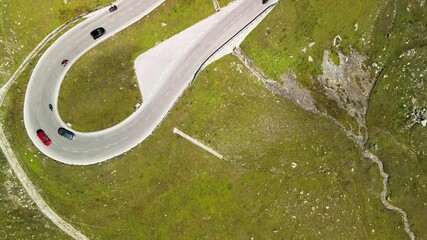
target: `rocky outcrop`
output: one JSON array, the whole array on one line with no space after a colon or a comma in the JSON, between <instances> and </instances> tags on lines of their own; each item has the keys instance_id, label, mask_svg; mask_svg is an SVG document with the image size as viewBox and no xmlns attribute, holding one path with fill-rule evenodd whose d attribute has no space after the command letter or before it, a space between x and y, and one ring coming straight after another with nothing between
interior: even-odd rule
<instances>
[{"instance_id":1,"label":"rocky outcrop","mask_svg":"<svg viewBox=\"0 0 427 240\"><path fill-rule=\"evenodd\" d=\"M406 127L406 128L410 129L413 125L418 124L419 124L424 127L427 126L427 109L423 107L415 106L413 106L411 111L408 113L407 114L408 123Z\"/></svg>"}]
</instances>

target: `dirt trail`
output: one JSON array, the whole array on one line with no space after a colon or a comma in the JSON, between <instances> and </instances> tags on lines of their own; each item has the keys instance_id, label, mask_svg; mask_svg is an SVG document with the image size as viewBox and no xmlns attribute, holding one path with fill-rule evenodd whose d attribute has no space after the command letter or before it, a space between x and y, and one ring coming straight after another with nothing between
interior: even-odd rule
<instances>
[{"instance_id":1,"label":"dirt trail","mask_svg":"<svg viewBox=\"0 0 427 240\"><path fill-rule=\"evenodd\" d=\"M415 234L411 231L407 213L402 209L395 206L391 204L387 201L389 176L384 170L383 162L378 159L378 157L368 151L364 151L363 154L364 158L369 159L377 164L379 169L380 174L383 178L383 190L381 193L381 200L383 204L386 208L390 210L398 213L401 214L405 229L411 239L411 240L415 240L416 239Z\"/></svg>"},{"instance_id":2,"label":"dirt trail","mask_svg":"<svg viewBox=\"0 0 427 240\"><path fill-rule=\"evenodd\" d=\"M19 163L4 133L3 126L0 122L0 147L6 158L14 173L21 183L24 189L35 203L43 214L53 222L58 227L70 236L78 240L87 240L88 238L64 220L50 208L40 195L36 187L32 183ZM42 48L60 32L79 19L87 15L87 14L82 14L58 27L44 38L36 47L25 59L6 84L4 84L0 89L0 107L2 104L7 92L10 87L27 66L30 61L39 53Z\"/></svg>"},{"instance_id":3,"label":"dirt trail","mask_svg":"<svg viewBox=\"0 0 427 240\"><path fill-rule=\"evenodd\" d=\"M88 238L73 227L56 214L47 204L43 199L36 188L32 183L19 163L12 149L9 144L5 135L3 131L3 126L4 125L0 124L0 146L13 171L19 180L22 184L25 190L31 198L36 204L42 213L45 215L57 226L72 237L79 240L87 240Z\"/></svg>"}]
</instances>

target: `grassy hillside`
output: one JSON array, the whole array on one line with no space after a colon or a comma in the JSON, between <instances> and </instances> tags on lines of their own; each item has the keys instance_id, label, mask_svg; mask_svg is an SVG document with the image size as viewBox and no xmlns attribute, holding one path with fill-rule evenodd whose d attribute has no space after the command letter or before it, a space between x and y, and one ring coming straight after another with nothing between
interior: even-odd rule
<instances>
[{"instance_id":1,"label":"grassy hillside","mask_svg":"<svg viewBox=\"0 0 427 240\"><path fill-rule=\"evenodd\" d=\"M417 1L400 2L397 6L398 16L390 36L390 41L384 66L375 90L372 96L368 117L368 124L371 138L367 145L381 158L384 159L385 166L393 177L390 181L391 192L390 197L391 201L407 210L416 235L423 239L427 238L425 216L427 216L427 127L422 125L421 120L427 120L427 47L426 27L427 7L422 5Z\"/></svg>"},{"instance_id":2,"label":"grassy hillside","mask_svg":"<svg viewBox=\"0 0 427 240\"><path fill-rule=\"evenodd\" d=\"M390 202L406 210L415 235L421 238L427 238L426 225L424 219L427 214L426 164L427 156L426 152L427 128L421 125L420 120L427 119L427 113L420 117L422 109L427 109L426 88L426 18L427 8L422 1L343 1L333 4L328 1L285 1L280 3L261 25L243 44L243 48L259 68L269 77L280 82L284 80L283 75L292 76L315 97L320 111L326 106L326 112L344 124L349 123L343 115L348 115L336 102L329 99L318 76L323 70L324 57L322 53L326 50L333 54L341 53L349 57L354 50L366 58L363 68L370 73L370 79L376 83L376 87L368 100L367 131L368 135L363 135L365 141L370 137L365 146L378 155L385 165L386 171L392 176L389 183L390 193L388 197ZM333 45L335 36L341 36L339 47ZM345 63L335 60L335 65L341 65ZM414 115L417 115L418 122L414 124ZM312 56L313 62L308 62L308 56ZM346 129L354 132L354 126ZM309 42L316 44L308 47Z\"/></svg>"},{"instance_id":3,"label":"grassy hillside","mask_svg":"<svg viewBox=\"0 0 427 240\"><path fill-rule=\"evenodd\" d=\"M401 227L400 217L383 209L378 194L381 190L381 183L376 169L367 161L361 160L358 148L345 135L340 129L321 117L303 111L284 99L273 95L247 73L234 57L229 56L207 68L189 90L185 93L169 116L151 137L127 154L105 163L87 167L67 166L48 159L37 153L23 132L11 139L33 179L43 190L43 194L56 210L92 237L101 239L176 238L262 238L313 238L318 237L333 238L351 235L360 238L377 238L400 239L406 236ZM232 162L223 162L172 133L172 127L176 127L206 143L226 156Z\"/></svg>"},{"instance_id":4,"label":"grassy hillside","mask_svg":"<svg viewBox=\"0 0 427 240\"><path fill-rule=\"evenodd\" d=\"M0 171L0 239L57 239L59 240L72 239L60 230L43 215L29 198L21 186L19 181L15 177L7 165L7 162L2 153L0 159L1 164Z\"/></svg>"}]
</instances>

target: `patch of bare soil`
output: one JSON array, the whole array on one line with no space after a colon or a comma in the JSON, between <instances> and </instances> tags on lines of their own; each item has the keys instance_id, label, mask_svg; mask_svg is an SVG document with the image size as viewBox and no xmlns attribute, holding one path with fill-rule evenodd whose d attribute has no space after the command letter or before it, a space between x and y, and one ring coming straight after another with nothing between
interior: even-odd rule
<instances>
[{"instance_id":1,"label":"patch of bare soil","mask_svg":"<svg viewBox=\"0 0 427 240\"><path fill-rule=\"evenodd\" d=\"M290 77L284 74L282 77L283 83L281 84L276 82L272 80L267 79L264 83L267 88L274 93L282 96L292 101L307 111L318 113L318 110L315 105L315 101L311 94L301 86L299 82L296 81L296 76Z\"/></svg>"},{"instance_id":2,"label":"patch of bare soil","mask_svg":"<svg viewBox=\"0 0 427 240\"><path fill-rule=\"evenodd\" d=\"M359 125L359 136L362 136L361 130L366 130L366 120L365 118L368 106L369 95L374 85L374 81L371 77L369 71L365 69L364 65L365 57L353 51L347 56L339 52L339 58L340 64L336 65L330 57L329 51L325 50L322 66L323 70L323 74L316 77L322 85L327 97L334 100L340 108L344 109L348 114L356 119Z\"/></svg>"},{"instance_id":3,"label":"patch of bare soil","mask_svg":"<svg viewBox=\"0 0 427 240\"><path fill-rule=\"evenodd\" d=\"M239 48L234 48L233 54L240 59L247 69L256 77L265 84L268 89L275 94L282 96L290 100L305 110L311 112L318 113L319 112L315 105L316 102L309 92L300 85L295 76L290 77L284 74L282 77L283 83L281 84L269 79L259 70L255 67L251 59L249 59L245 53Z\"/></svg>"}]
</instances>

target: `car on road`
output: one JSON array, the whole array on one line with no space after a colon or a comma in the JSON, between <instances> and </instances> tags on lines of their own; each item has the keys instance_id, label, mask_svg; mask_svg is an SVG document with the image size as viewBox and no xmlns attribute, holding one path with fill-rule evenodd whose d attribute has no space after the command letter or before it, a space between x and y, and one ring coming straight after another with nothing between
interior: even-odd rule
<instances>
[{"instance_id":1,"label":"car on road","mask_svg":"<svg viewBox=\"0 0 427 240\"><path fill-rule=\"evenodd\" d=\"M262 0L262 4L264 4L268 2L268 0Z\"/></svg>"},{"instance_id":2,"label":"car on road","mask_svg":"<svg viewBox=\"0 0 427 240\"><path fill-rule=\"evenodd\" d=\"M100 27L101 28L97 28L95 29L90 33L95 40L105 34L105 32L106 32L104 28Z\"/></svg>"},{"instance_id":3,"label":"car on road","mask_svg":"<svg viewBox=\"0 0 427 240\"><path fill-rule=\"evenodd\" d=\"M52 141L51 140L47 135L42 129L40 129L36 131L37 135L41 141L42 141L45 146L49 146L50 145Z\"/></svg>"},{"instance_id":4,"label":"car on road","mask_svg":"<svg viewBox=\"0 0 427 240\"><path fill-rule=\"evenodd\" d=\"M64 128L60 127L58 130L58 134L70 140L73 140L75 136L76 135L72 132Z\"/></svg>"},{"instance_id":5,"label":"car on road","mask_svg":"<svg viewBox=\"0 0 427 240\"><path fill-rule=\"evenodd\" d=\"M109 12L113 12L117 10L119 8L115 5L111 5L110 9L109 7Z\"/></svg>"},{"instance_id":6,"label":"car on road","mask_svg":"<svg viewBox=\"0 0 427 240\"><path fill-rule=\"evenodd\" d=\"M69 60L68 59L64 59L61 63L63 67L64 66L65 67L68 63Z\"/></svg>"}]
</instances>

